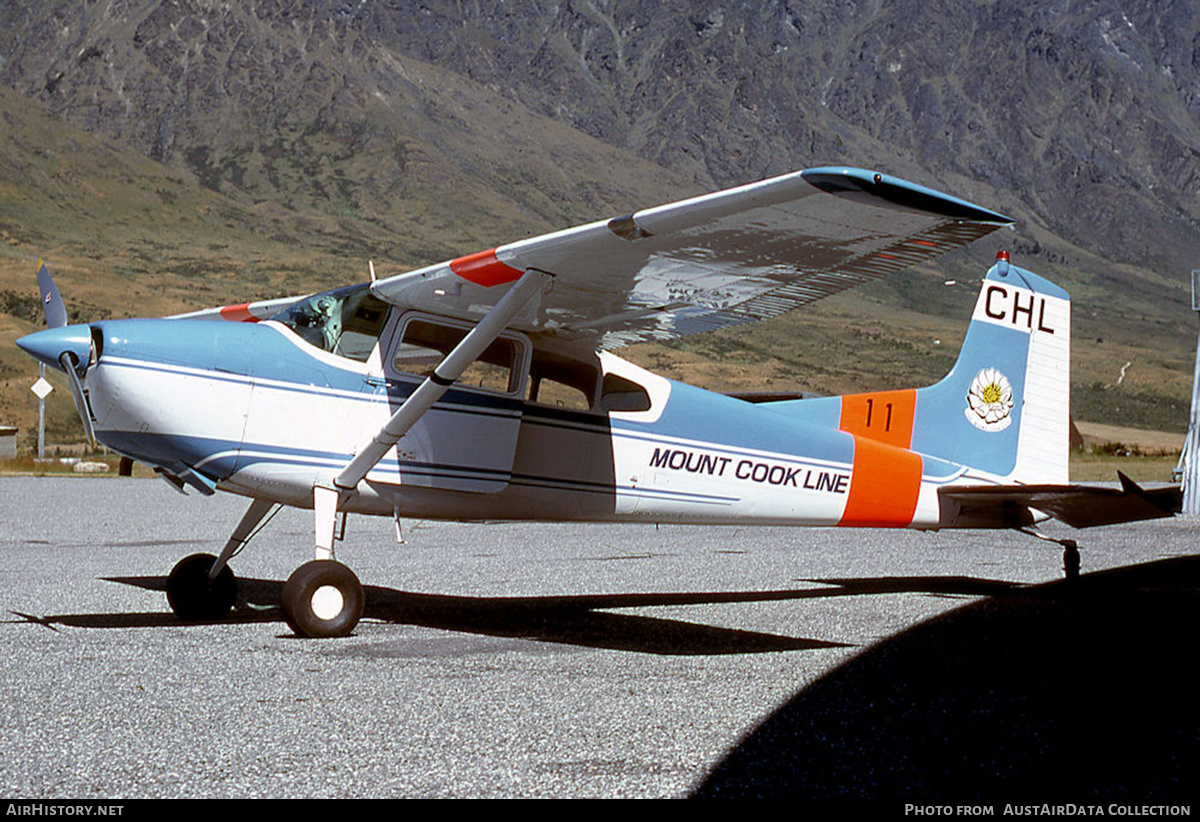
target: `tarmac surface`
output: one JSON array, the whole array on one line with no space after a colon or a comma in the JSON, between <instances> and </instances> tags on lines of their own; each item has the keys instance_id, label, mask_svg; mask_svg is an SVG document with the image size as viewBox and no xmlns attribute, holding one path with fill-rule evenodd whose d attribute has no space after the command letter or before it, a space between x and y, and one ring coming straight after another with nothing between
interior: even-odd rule
<instances>
[{"instance_id":1,"label":"tarmac surface","mask_svg":"<svg viewBox=\"0 0 1200 822\"><path fill-rule=\"evenodd\" d=\"M160 480L69 478L0 478L0 570L7 585L0 604L0 795L11 798L264 797L632 797L725 796L864 797L926 802L995 798L1010 802L1191 799L1200 758L1200 723L1194 666L1200 581L1196 520L1184 518L1077 532L1049 525L1045 533L1079 539L1085 576L1062 584L1059 546L1009 532L918 533L872 530L443 523L404 519L404 545L388 521L353 516L337 554L367 585L367 613L351 638L302 641L291 636L276 605L284 579L312 555L311 513L285 509L231 564L241 583L239 608L219 624L181 624L161 593L169 569L186 554L219 550L247 504L240 497L182 497Z\"/></svg>"}]
</instances>

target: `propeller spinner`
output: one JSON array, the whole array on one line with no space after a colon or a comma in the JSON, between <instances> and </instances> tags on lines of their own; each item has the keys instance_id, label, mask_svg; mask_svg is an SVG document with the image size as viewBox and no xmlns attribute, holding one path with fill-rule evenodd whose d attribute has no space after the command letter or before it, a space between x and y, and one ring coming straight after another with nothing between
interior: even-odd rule
<instances>
[{"instance_id":1,"label":"propeller spinner","mask_svg":"<svg viewBox=\"0 0 1200 822\"><path fill-rule=\"evenodd\" d=\"M85 324L67 325L67 314L64 303L49 271L44 262L40 261L37 275L43 310L49 329L21 337L16 342L18 346L43 363L64 372L67 376L74 401L90 447L94 448L96 443L94 429L84 393L83 381L90 363L92 350L91 327Z\"/></svg>"}]
</instances>

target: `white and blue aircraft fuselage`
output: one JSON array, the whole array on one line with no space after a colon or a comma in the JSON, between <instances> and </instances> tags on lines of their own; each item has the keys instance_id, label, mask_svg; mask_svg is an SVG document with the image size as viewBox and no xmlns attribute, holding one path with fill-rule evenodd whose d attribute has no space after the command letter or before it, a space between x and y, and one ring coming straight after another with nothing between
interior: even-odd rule
<instances>
[{"instance_id":1,"label":"white and blue aircraft fuselage","mask_svg":"<svg viewBox=\"0 0 1200 822\"><path fill-rule=\"evenodd\" d=\"M1050 513L1078 525L1167 514L1160 501L1131 489L1097 515L1094 492L1068 486L1070 301L1063 289L1001 257L985 276L958 362L935 386L833 397L752 403L660 377L605 350L617 345L761 319L967 241L1007 219L892 178L851 169L820 169L514 244L383 280L304 297L216 309L188 317L67 324L25 337L18 344L44 362L71 373L81 412L97 439L125 456L149 464L179 488L238 493L254 500L220 556L198 555L180 562L167 585L172 607L184 619L215 618L235 604L236 585L226 563L276 503L314 509L316 557L289 578L281 604L291 626L303 636L342 636L353 629L362 611L362 585L333 556L336 517L347 512L397 517L924 528L1026 527ZM906 223L899 239L870 224L849 237L844 213L829 216L824 249L811 250L818 193L830 207ZM802 252L830 258L811 265L780 261L789 248L763 250L782 232ZM841 256L828 252L830 231L844 247Z\"/></svg>"}]
</instances>

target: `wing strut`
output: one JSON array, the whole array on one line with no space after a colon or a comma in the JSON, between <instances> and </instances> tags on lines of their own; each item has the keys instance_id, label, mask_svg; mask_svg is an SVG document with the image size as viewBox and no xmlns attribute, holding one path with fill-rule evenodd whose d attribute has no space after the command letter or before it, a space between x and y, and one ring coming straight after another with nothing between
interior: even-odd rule
<instances>
[{"instance_id":1,"label":"wing strut","mask_svg":"<svg viewBox=\"0 0 1200 822\"><path fill-rule=\"evenodd\" d=\"M546 272L531 268L526 271L497 303L442 361L406 400L368 445L362 448L333 481L332 487L314 486L317 558L331 558L337 511L342 496L354 491L367 474L433 405L475 360L497 339L500 334L533 297L540 293L552 276Z\"/></svg>"}]
</instances>

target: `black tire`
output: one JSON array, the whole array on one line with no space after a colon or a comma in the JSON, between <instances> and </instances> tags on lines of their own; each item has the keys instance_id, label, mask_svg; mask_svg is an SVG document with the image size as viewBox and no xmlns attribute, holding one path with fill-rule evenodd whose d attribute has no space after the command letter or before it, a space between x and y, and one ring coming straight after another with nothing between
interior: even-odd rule
<instances>
[{"instance_id":1,"label":"black tire","mask_svg":"<svg viewBox=\"0 0 1200 822\"><path fill-rule=\"evenodd\" d=\"M166 584L166 589L169 605L178 618L184 621L211 621L223 618L235 605L237 597L237 581L231 569L226 565L214 580L210 581L207 576L217 558L210 554L195 554L182 559L171 571Z\"/></svg>"},{"instance_id":2,"label":"black tire","mask_svg":"<svg viewBox=\"0 0 1200 822\"><path fill-rule=\"evenodd\" d=\"M350 634L356 626L362 614L365 599L361 583L349 567L333 560L313 560L299 567L289 578L284 586L281 604L287 623L298 636L314 638L344 637Z\"/></svg>"}]
</instances>

